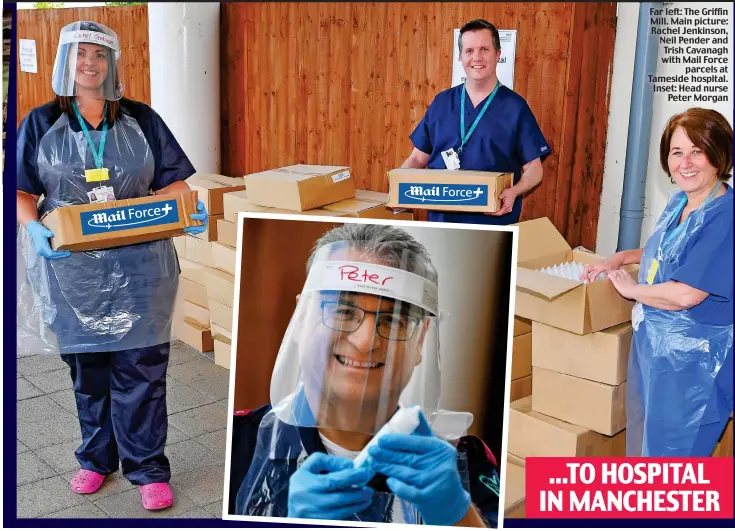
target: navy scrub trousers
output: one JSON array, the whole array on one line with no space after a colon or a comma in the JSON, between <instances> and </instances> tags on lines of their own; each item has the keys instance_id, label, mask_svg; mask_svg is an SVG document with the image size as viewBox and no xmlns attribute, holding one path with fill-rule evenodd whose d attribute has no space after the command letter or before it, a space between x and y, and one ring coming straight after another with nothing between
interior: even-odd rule
<instances>
[{"instance_id":1,"label":"navy scrub trousers","mask_svg":"<svg viewBox=\"0 0 735 531\"><path fill-rule=\"evenodd\" d=\"M168 482L170 478L170 464L164 453L167 435L166 374L169 359L170 343L125 351L61 355L62 359L69 365L79 417L83 441L75 453L81 468L107 475L117 471L121 461L123 474L134 486L160 482Z\"/></svg>"}]
</instances>

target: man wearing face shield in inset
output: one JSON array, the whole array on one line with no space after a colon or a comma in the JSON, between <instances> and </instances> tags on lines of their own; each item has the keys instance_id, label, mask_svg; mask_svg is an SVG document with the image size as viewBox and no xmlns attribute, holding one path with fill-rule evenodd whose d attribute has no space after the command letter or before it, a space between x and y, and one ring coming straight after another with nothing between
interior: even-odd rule
<instances>
[{"instance_id":1,"label":"man wearing face shield in inset","mask_svg":"<svg viewBox=\"0 0 735 531\"><path fill-rule=\"evenodd\" d=\"M438 352L438 278L425 248L405 231L388 225L346 224L327 232L316 244L307 266L308 277L278 354L271 382L271 404L234 419L231 459L230 508L231 514L340 520L490 527L497 526L499 480L493 455L479 438L464 435L472 420L470 413L444 411L439 408L440 372ZM361 455L376 433L400 413L417 410L409 406L421 407L407 432L382 435Z\"/></svg>"},{"instance_id":2,"label":"man wearing face shield in inset","mask_svg":"<svg viewBox=\"0 0 735 531\"><path fill-rule=\"evenodd\" d=\"M32 110L19 125L17 148L17 221L22 227L18 236L19 266L23 267L18 297L18 350L31 353L60 354L70 368L83 442L75 452L80 468L71 481L72 492L90 495L101 488L105 479L122 465L122 474L139 489L145 509L161 510L173 504L173 494L169 486L170 466L164 451L167 435L166 386L173 308L178 286L179 267L172 241L167 239L97 251L82 252L52 251L49 240L54 235L39 220L54 208L190 191L184 180L196 171L162 119L148 105L124 98L118 35L100 23L81 21L63 27L51 81L56 100ZM207 230L207 216L202 202L197 203L199 212L190 216L205 223L184 230L192 235Z\"/></svg>"}]
</instances>

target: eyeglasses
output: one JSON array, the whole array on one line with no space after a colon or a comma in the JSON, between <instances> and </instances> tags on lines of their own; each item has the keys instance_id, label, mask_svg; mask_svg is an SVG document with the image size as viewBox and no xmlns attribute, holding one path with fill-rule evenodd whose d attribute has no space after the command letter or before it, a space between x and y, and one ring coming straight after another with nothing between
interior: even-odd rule
<instances>
[{"instance_id":1,"label":"eyeglasses","mask_svg":"<svg viewBox=\"0 0 735 531\"><path fill-rule=\"evenodd\" d=\"M411 339L421 321L420 317L412 315L394 313L393 311L379 312L373 312L343 303L327 301L321 302L323 324L328 328L340 332L351 333L357 330L363 322L366 314L371 314L375 316L376 330L379 336L385 339L399 341L406 341Z\"/></svg>"}]
</instances>

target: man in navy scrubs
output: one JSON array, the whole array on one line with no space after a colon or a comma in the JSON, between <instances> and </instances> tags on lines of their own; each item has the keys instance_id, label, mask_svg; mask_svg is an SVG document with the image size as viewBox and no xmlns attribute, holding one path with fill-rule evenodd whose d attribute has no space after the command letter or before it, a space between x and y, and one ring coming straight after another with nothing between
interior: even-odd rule
<instances>
[{"instance_id":1,"label":"man in navy scrubs","mask_svg":"<svg viewBox=\"0 0 735 531\"><path fill-rule=\"evenodd\" d=\"M413 152L403 164L404 168L450 169L507 172L514 174L513 186L503 191L500 197L503 202L500 210L493 213L437 212L429 210L429 221L506 225L518 223L521 211L522 196L540 184L543 175L542 162L551 151L527 103L521 96L499 83L496 68L501 55L499 34L495 26L484 20L479 19L468 22L460 30L459 53L467 78L465 83L439 93L410 137L414 146ZM458 152L458 169L451 157L449 167L441 153L449 151Z\"/></svg>"}]
</instances>

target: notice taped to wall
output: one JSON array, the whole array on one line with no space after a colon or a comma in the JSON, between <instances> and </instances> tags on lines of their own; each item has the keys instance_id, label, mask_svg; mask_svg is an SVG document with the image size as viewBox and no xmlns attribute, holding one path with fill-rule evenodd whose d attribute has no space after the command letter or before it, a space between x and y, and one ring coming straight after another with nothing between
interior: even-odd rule
<instances>
[{"instance_id":1,"label":"notice taped to wall","mask_svg":"<svg viewBox=\"0 0 735 531\"><path fill-rule=\"evenodd\" d=\"M37 65L36 42L35 40L25 39L19 39L19 59L21 72L33 73L37 73Z\"/></svg>"}]
</instances>

